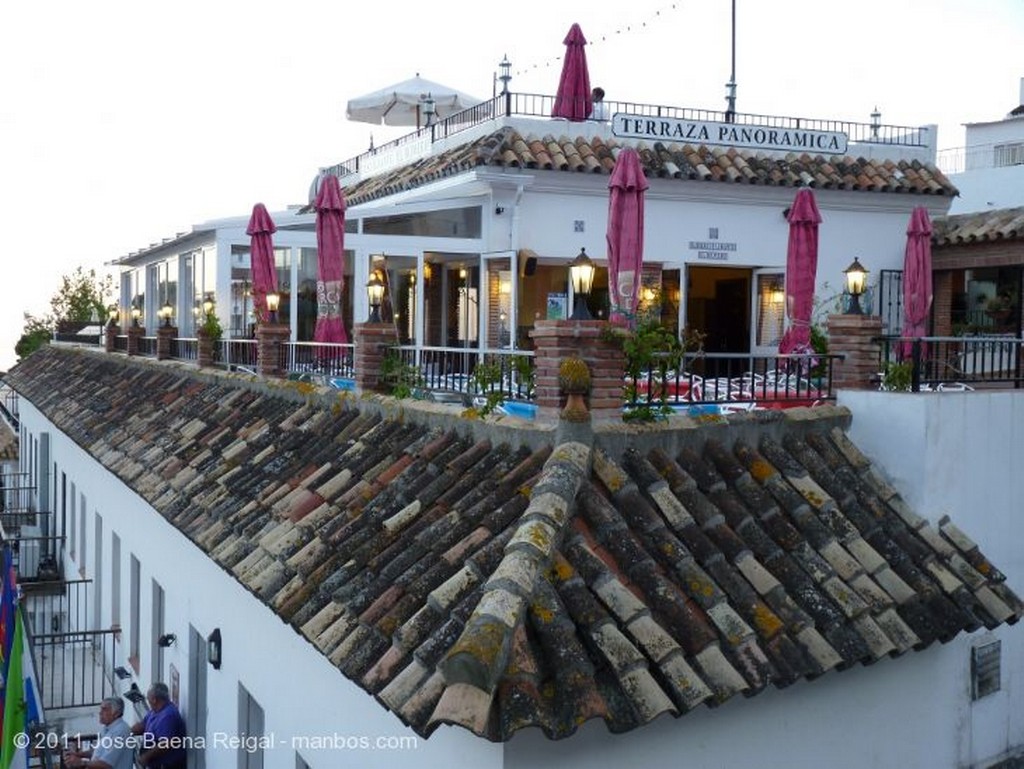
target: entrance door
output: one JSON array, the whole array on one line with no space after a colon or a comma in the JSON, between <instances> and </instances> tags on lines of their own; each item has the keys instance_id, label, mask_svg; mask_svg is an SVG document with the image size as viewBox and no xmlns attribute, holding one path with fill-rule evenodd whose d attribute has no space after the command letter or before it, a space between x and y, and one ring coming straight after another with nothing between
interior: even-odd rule
<instances>
[{"instance_id":1,"label":"entrance door","mask_svg":"<svg viewBox=\"0 0 1024 769\"><path fill-rule=\"evenodd\" d=\"M207 652L206 639L190 624L189 631L188 707L185 713L187 732L191 736L206 736L207 696ZM197 746L189 749L188 763L189 769L205 769L205 752Z\"/></svg>"},{"instance_id":2,"label":"entrance door","mask_svg":"<svg viewBox=\"0 0 1024 769\"><path fill-rule=\"evenodd\" d=\"M689 266L687 270L686 325L689 330L704 334L704 348L706 352L725 353L748 353L750 349L750 310L751 270L731 268Z\"/></svg>"}]
</instances>

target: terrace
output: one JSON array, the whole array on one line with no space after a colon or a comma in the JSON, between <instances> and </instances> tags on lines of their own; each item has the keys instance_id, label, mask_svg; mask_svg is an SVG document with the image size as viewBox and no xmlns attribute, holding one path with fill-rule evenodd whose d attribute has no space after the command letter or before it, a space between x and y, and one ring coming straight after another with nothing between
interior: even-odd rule
<instances>
[{"instance_id":1,"label":"terrace","mask_svg":"<svg viewBox=\"0 0 1024 769\"><path fill-rule=\"evenodd\" d=\"M154 337L111 328L102 336L61 335L55 343L65 345L104 346L110 355L178 361L186 364L324 385L345 391L375 389L414 398L479 406L490 398L496 404L538 404L537 352L531 350L438 348L403 345L385 338L389 324L363 324L356 327L356 342L345 344L294 342L278 338L267 349L259 340L179 338L171 327ZM837 370L856 353L839 349L829 354L767 355L716 353L694 350L675 355L656 354L634 366L623 361L620 383L622 410L657 407L695 414L811 406L834 401L841 383ZM897 336L874 336L867 368L871 374L863 386L920 391L1020 388L1024 382L1020 352L1024 339L1011 336L931 337L904 339ZM884 381L882 374L894 363L905 369L906 386ZM367 364L356 352L362 342L378 354ZM384 341L364 336L367 329L386 332ZM369 365L376 369L369 380L363 374ZM581 322L588 326L607 327L599 322ZM572 327L573 320L556 325Z\"/></svg>"}]
</instances>

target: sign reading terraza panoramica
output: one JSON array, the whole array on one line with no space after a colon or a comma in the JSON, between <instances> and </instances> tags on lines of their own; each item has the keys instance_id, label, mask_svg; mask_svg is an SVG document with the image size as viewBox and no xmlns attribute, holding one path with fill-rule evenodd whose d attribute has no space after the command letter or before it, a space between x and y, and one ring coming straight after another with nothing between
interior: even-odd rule
<instances>
[{"instance_id":1,"label":"sign reading terraza panoramica","mask_svg":"<svg viewBox=\"0 0 1024 769\"><path fill-rule=\"evenodd\" d=\"M612 132L615 136L656 141L717 145L777 151L814 152L833 154L846 154L848 135L842 132L817 131L790 127L779 127L681 119L614 113L612 120Z\"/></svg>"}]
</instances>

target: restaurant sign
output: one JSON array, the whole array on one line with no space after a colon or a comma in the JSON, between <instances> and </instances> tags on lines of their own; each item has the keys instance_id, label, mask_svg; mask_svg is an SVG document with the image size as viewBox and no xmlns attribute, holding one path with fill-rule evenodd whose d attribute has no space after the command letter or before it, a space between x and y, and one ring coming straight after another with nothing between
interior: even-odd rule
<instances>
[{"instance_id":1,"label":"restaurant sign","mask_svg":"<svg viewBox=\"0 0 1024 769\"><path fill-rule=\"evenodd\" d=\"M612 119L612 133L617 137L669 142L716 145L726 145L731 147L792 152L822 152L832 154L846 154L848 135L843 132L818 131L799 128L741 124L712 121L693 120L615 113Z\"/></svg>"}]
</instances>

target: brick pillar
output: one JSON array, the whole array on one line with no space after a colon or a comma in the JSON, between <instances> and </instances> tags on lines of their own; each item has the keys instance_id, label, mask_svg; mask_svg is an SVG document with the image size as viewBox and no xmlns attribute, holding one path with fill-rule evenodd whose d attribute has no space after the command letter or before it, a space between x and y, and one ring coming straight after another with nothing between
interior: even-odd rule
<instances>
[{"instance_id":1,"label":"brick pillar","mask_svg":"<svg viewBox=\"0 0 1024 769\"><path fill-rule=\"evenodd\" d=\"M284 343L290 338L290 327L285 324L279 324L259 323L256 330L257 350L257 372L264 377L282 377L285 372L286 363Z\"/></svg>"},{"instance_id":2,"label":"brick pillar","mask_svg":"<svg viewBox=\"0 0 1024 769\"><path fill-rule=\"evenodd\" d=\"M934 335L939 336L953 336L952 313L953 285L953 273L949 271L933 272L933 303Z\"/></svg>"},{"instance_id":3,"label":"brick pillar","mask_svg":"<svg viewBox=\"0 0 1024 769\"><path fill-rule=\"evenodd\" d=\"M116 339L120 329L115 325L108 324L105 328L104 347L106 353L111 353L114 351L116 344Z\"/></svg>"},{"instance_id":4,"label":"brick pillar","mask_svg":"<svg viewBox=\"0 0 1024 769\"><path fill-rule=\"evenodd\" d=\"M880 344L877 340L882 332L881 316L873 315L828 315L829 347L830 354L842 354L846 356L844 360L836 362L833 374L833 389L869 389L874 387L872 379L880 371Z\"/></svg>"},{"instance_id":5,"label":"brick pillar","mask_svg":"<svg viewBox=\"0 0 1024 769\"><path fill-rule=\"evenodd\" d=\"M380 375L382 363L388 348L398 344L397 333L392 323L371 323L367 322L354 324L354 354L355 388L357 393L381 392L384 388Z\"/></svg>"},{"instance_id":6,"label":"brick pillar","mask_svg":"<svg viewBox=\"0 0 1024 769\"><path fill-rule=\"evenodd\" d=\"M135 356L139 354L139 339L144 336L145 329L140 326L133 326L128 327L127 336L127 354L130 356Z\"/></svg>"},{"instance_id":7,"label":"brick pillar","mask_svg":"<svg viewBox=\"0 0 1024 769\"><path fill-rule=\"evenodd\" d=\"M619 340L602 338L609 325L606 321L538 320L530 333L535 345L535 386L539 419L556 419L564 403L558 381L559 364L563 358L577 356L587 363L591 374L591 390L586 399L592 420L621 420L622 415L625 357Z\"/></svg>"},{"instance_id":8,"label":"brick pillar","mask_svg":"<svg viewBox=\"0 0 1024 769\"><path fill-rule=\"evenodd\" d=\"M212 367L214 364L214 340L206 333L201 328L197 333L197 363L200 368Z\"/></svg>"},{"instance_id":9,"label":"brick pillar","mask_svg":"<svg viewBox=\"0 0 1024 769\"><path fill-rule=\"evenodd\" d=\"M160 326L157 331L156 354L157 360L166 360L171 358L171 342L177 335L178 331L177 327L169 326Z\"/></svg>"}]
</instances>

